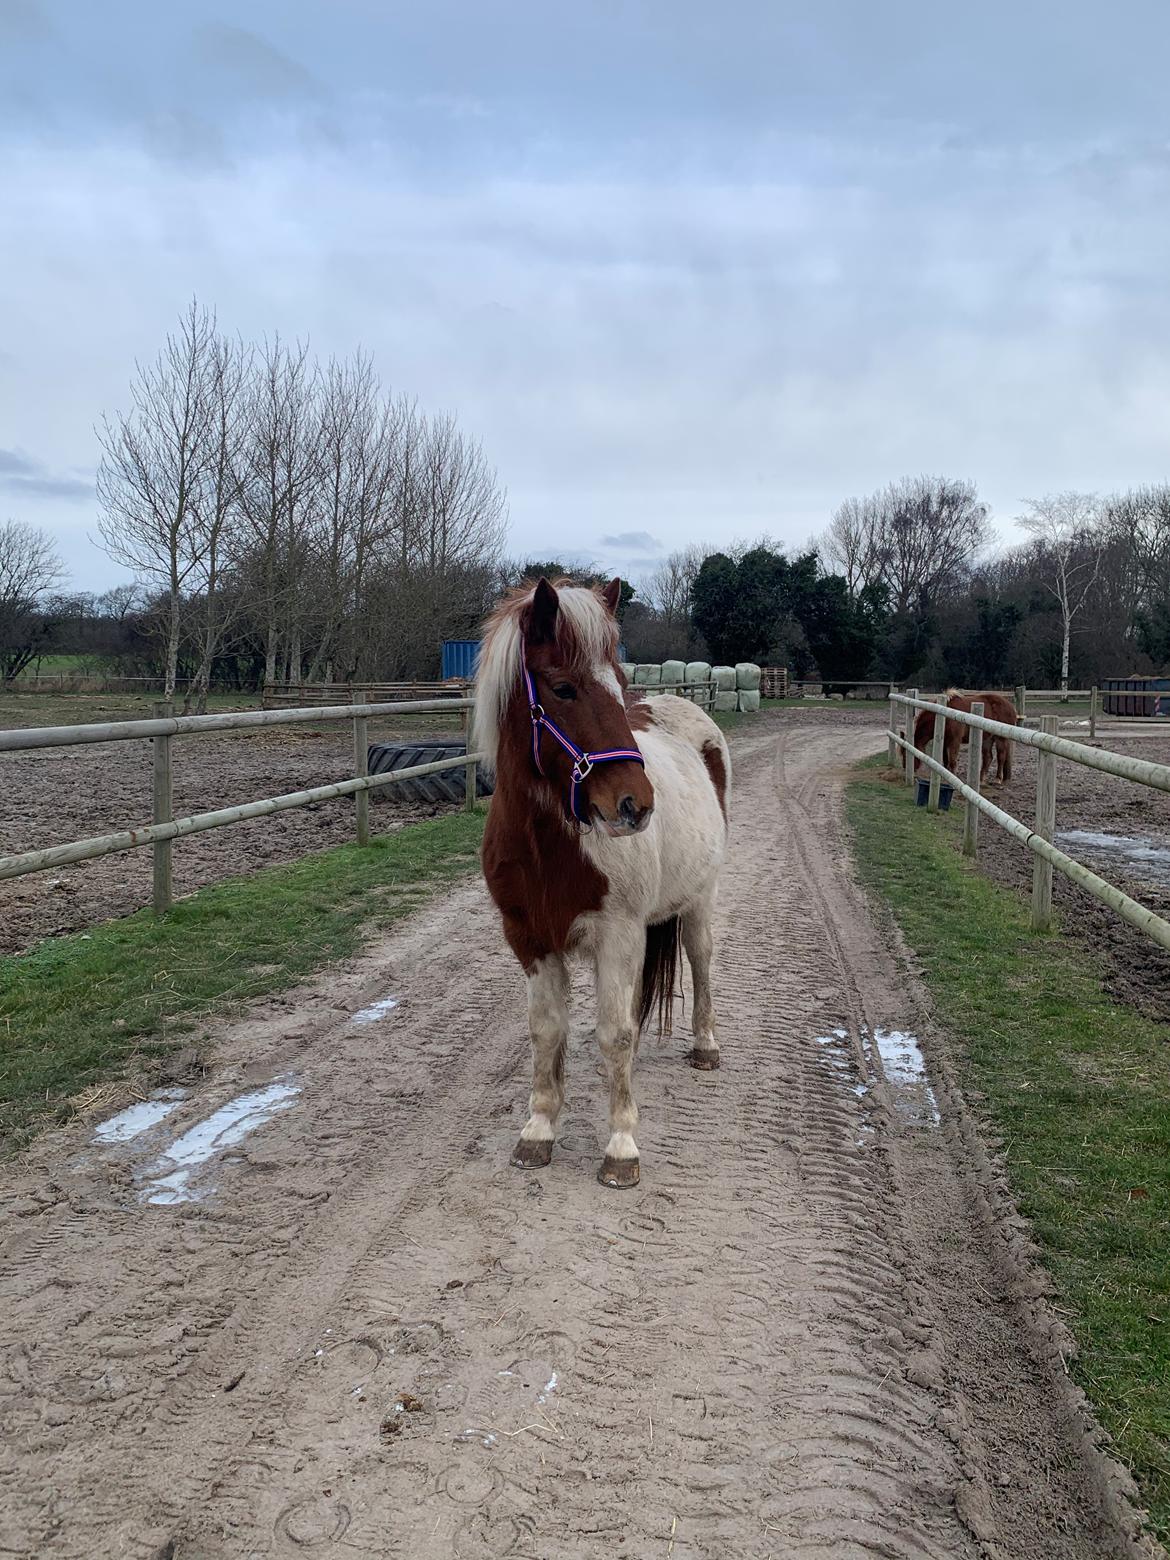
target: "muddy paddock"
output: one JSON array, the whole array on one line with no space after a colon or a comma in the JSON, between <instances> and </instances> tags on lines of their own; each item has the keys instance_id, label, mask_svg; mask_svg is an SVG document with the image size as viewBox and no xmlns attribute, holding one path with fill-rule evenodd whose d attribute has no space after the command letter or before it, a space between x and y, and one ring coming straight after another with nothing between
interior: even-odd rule
<instances>
[{"instance_id":1,"label":"muddy paddock","mask_svg":"<svg viewBox=\"0 0 1170 1560\"><path fill-rule=\"evenodd\" d=\"M1170 918L1170 795L1058 759L1055 844L1065 852L1164 917ZM1107 990L1159 1020L1170 1020L1170 954L1057 872L1054 876L1053 898L1065 933L1105 957ZM979 834L980 865L993 879L1030 895L1033 855L987 819L982 819ZM1034 821L1037 773L1037 750L1016 745L1012 780L1002 792L992 788L990 798L1027 824ZM1153 762L1170 764L1170 731L1128 731L1103 733L1097 746Z\"/></svg>"},{"instance_id":2,"label":"muddy paddock","mask_svg":"<svg viewBox=\"0 0 1170 1560\"><path fill-rule=\"evenodd\" d=\"M139 740L0 754L0 854L30 850L149 823L152 803L152 744ZM175 817L335 782L353 774L352 725L342 724L258 728L176 738L172 745ZM129 914L151 901L151 850L140 849L0 883L0 954L22 951L43 937L82 930L101 920ZM177 840L173 850L174 891L180 897L208 884L353 840L354 802L345 798ZM0 728L143 718L152 713L146 700L106 698L40 699L0 695ZM392 789L371 797L372 829L383 834L447 809L400 799ZM457 727L456 716L370 721L371 742L448 733Z\"/></svg>"}]
</instances>

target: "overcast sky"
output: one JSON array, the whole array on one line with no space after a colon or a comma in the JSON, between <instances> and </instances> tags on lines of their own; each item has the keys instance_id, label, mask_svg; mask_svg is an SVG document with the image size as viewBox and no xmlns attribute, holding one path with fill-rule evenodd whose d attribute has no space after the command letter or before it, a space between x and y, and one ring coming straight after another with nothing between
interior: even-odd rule
<instances>
[{"instance_id":1,"label":"overcast sky","mask_svg":"<svg viewBox=\"0 0 1170 1560\"><path fill-rule=\"evenodd\" d=\"M367 346L387 384L456 415L483 443L509 491L513 552L588 554L634 575L675 544L769 534L796 545L821 528L840 499L921 469L975 479L1006 536L1020 499L1062 486L1104 490L1170 476L1170 7L1165 0L987 0L960 8L925 0L663 0L659 3L437 0L406 6L378 0L181 0L0 0L0 518L24 518L56 533L78 588L101 588L123 576L93 545L97 417L124 403L135 357L150 356L193 293L234 332L308 337L321 355Z\"/></svg>"}]
</instances>

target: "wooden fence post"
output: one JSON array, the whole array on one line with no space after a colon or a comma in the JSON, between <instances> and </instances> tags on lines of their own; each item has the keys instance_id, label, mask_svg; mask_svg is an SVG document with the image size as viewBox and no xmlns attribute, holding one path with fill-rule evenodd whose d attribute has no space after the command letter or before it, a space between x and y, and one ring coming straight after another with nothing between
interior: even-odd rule
<instances>
[{"instance_id":1,"label":"wooden fence post","mask_svg":"<svg viewBox=\"0 0 1170 1560\"><path fill-rule=\"evenodd\" d=\"M937 764L943 761L946 726L946 719L936 716L931 745L931 756ZM939 800L942 781L938 773L931 769L928 794L928 812L937 812L939 808ZM946 705L949 697L942 693L934 702Z\"/></svg>"},{"instance_id":2,"label":"wooden fence post","mask_svg":"<svg viewBox=\"0 0 1170 1560\"><path fill-rule=\"evenodd\" d=\"M1095 740L1098 708L1098 688L1095 684L1090 691L1089 734L1091 740Z\"/></svg>"},{"instance_id":3,"label":"wooden fence post","mask_svg":"<svg viewBox=\"0 0 1170 1560\"><path fill-rule=\"evenodd\" d=\"M173 782L171 744L171 735L156 735L153 739L153 801L152 822L157 823L171 822L173 818ZM165 914L172 906L172 841L156 841L153 845L153 910L156 915ZM172 717L174 713L173 704L169 702L158 702L154 706L153 712L156 718Z\"/></svg>"},{"instance_id":4,"label":"wooden fence post","mask_svg":"<svg viewBox=\"0 0 1170 1560\"><path fill-rule=\"evenodd\" d=\"M969 731L969 747L967 773L967 785L979 792L982 767L982 744L984 733L979 727L971 727ZM973 858L977 855L979 808L968 799L965 812L963 854ZM984 713L984 703L974 702L971 709L972 716L982 717Z\"/></svg>"},{"instance_id":5,"label":"wooden fence post","mask_svg":"<svg viewBox=\"0 0 1170 1560\"><path fill-rule=\"evenodd\" d=\"M465 765L465 791L464 810L470 812L475 811L476 801L477 764L474 760ZM470 712L464 708L460 713L460 729L465 739L465 752L471 749L471 731Z\"/></svg>"},{"instance_id":6,"label":"wooden fence post","mask_svg":"<svg viewBox=\"0 0 1170 1560\"><path fill-rule=\"evenodd\" d=\"M355 778L368 776L368 723L365 715L355 715L353 722L354 748L354 768ZM369 815L369 791L360 791L355 794L356 841L359 846L367 846L370 842ZM367 704L367 694L365 690L353 690L352 699L354 704L363 705Z\"/></svg>"},{"instance_id":7,"label":"wooden fence post","mask_svg":"<svg viewBox=\"0 0 1170 1560\"><path fill-rule=\"evenodd\" d=\"M1026 714L1026 685L1017 685L1015 689L1015 698L1017 713L1022 722Z\"/></svg>"},{"instance_id":8,"label":"wooden fence post","mask_svg":"<svg viewBox=\"0 0 1170 1560\"><path fill-rule=\"evenodd\" d=\"M894 701L895 686L891 683L890 688L889 715L889 730L891 734L888 738L888 764L891 769L898 767L900 751L895 740L893 733L897 731L897 716L899 707Z\"/></svg>"},{"instance_id":9,"label":"wooden fence post","mask_svg":"<svg viewBox=\"0 0 1170 1560\"><path fill-rule=\"evenodd\" d=\"M912 744L917 710L912 703L900 707L904 713L906 740ZM908 748L904 752L906 781L912 788L915 780L914 769L914 753ZM905 691L906 697L913 701L918 700L918 688L910 688Z\"/></svg>"},{"instance_id":10,"label":"wooden fence post","mask_svg":"<svg viewBox=\"0 0 1170 1560\"><path fill-rule=\"evenodd\" d=\"M1055 830L1057 792L1056 787L1056 756L1041 749L1038 754L1037 801L1034 831L1051 844ZM1047 931L1051 925L1053 868L1050 862L1036 855L1033 866L1031 926L1034 931ZM1053 716L1041 717L1041 731L1054 736L1057 730L1057 718Z\"/></svg>"}]
</instances>

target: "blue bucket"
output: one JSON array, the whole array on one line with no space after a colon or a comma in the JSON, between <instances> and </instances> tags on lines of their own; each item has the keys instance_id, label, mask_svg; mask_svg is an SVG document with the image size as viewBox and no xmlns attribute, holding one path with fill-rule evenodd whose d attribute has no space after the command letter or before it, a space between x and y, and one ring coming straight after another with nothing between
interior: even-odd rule
<instances>
[{"instance_id":1,"label":"blue bucket","mask_svg":"<svg viewBox=\"0 0 1170 1560\"><path fill-rule=\"evenodd\" d=\"M930 783L929 779L918 778L916 782L916 806L923 807L928 805ZM939 793L939 807L941 811L949 811L953 793L953 787L942 782Z\"/></svg>"}]
</instances>

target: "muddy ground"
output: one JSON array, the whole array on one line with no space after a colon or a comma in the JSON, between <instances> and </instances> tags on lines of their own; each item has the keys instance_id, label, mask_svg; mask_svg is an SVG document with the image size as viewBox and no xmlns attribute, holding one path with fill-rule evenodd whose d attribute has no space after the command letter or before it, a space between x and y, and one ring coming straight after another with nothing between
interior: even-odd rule
<instances>
[{"instance_id":1,"label":"muddy ground","mask_svg":"<svg viewBox=\"0 0 1170 1560\"><path fill-rule=\"evenodd\" d=\"M211 1030L204 1071L127 1121L80 1121L45 1135L0 1180L0 1554L27 1557L235 1560L263 1556L676 1560L786 1557L1080 1560L1141 1552L1123 1478L1103 1456L1060 1362L1068 1337L1045 1309L1018 1223L951 1079L946 1039L930 1026L908 970L852 878L841 800L853 763L882 744L870 721L764 717L735 736L731 847L721 889L713 976L724 1063L714 1074L688 1068L686 1033L643 1042L636 1078L643 1180L629 1193L597 1185L606 1111L585 981L577 980L566 1103L551 1167L526 1174L507 1162L525 1112L530 1077L522 984L479 880L460 884L356 958Z\"/></svg>"},{"instance_id":2,"label":"muddy ground","mask_svg":"<svg viewBox=\"0 0 1170 1560\"><path fill-rule=\"evenodd\" d=\"M23 851L146 824L151 819L152 748L146 740L0 754L0 854ZM178 738L172 743L175 817L334 782L353 774L352 726L346 724L265 728ZM140 849L0 883L0 953L20 952L44 936L82 930L97 921L130 913L151 902L152 859L150 849ZM173 845L173 889L178 897L212 882L353 840L354 803L339 800L189 837ZM144 700L44 699L0 696L0 727L140 718L151 713ZM371 796L372 828L383 834L442 809L397 798L392 790ZM457 726L452 717L370 723L370 741L441 734Z\"/></svg>"},{"instance_id":3,"label":"muddy ground","mask_svg":"<svg viewBox=\"0 0 1170 1560\"><path fill-rule=\"evenodd\" d=\"M1057 846L1164 917L1170 918L1170 794L1121 780L1060 760L1057 769ZM1158 1020L1170 1021L1170 955L1059 873L1054 873L1053 903L1061 915L1062 931L1104 957L1106 988ZM1033 856L985 818L980 823L979 863L994 880L1030 895ZM1012 779L1002 793L992 788L988 796L1029 825L1035 817L1037 751L1016 745ZM1170 732L1135 736L1113 731L1098 745L1157 763L1170 763Z\"/></svg>"}]
</instances>

